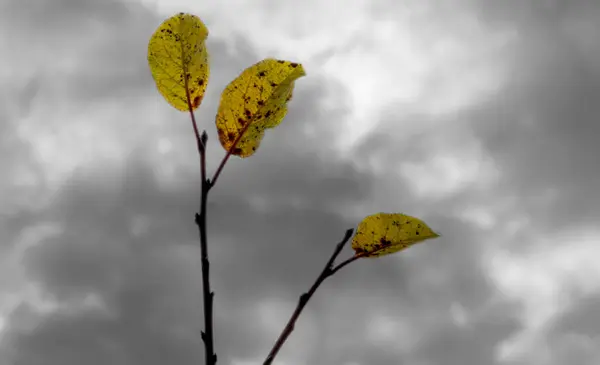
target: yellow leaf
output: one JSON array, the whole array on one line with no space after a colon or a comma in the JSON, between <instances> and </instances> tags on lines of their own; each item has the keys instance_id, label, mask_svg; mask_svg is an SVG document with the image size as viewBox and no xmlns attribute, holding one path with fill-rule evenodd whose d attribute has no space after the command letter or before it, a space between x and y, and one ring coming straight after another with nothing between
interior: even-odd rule
<instances>
[{"instance_id":1,"label":"yellow leaf","mask_svg":"<svg viewBox=\"0 0 600 365\"><path fill-rule=\"evenodd\" d=\"M152 35L148 47L148 61L151 72L159 91L172 106L181 111L189 111L186 89L189 89L189 101L194 111L200 104L204 96L208 81L209 72L208 55L204 42L208 35L208 29L197 16L184 13L179 13L163 22Z\"/></svg>"},{"instance_id":2,"label":"yellow leaf","mask_svg":"<svg viewBox=\"0 0 600 365\"><path fill-rule=\"evenodd\" d=\"M367 217L360 223L352 242L352 247L356 254L362 254L366 257L377 257L393 253L404 249L412 245L428 239L439 237L439 235L430 229L424 222L417 218L402 214L382 213L378 213Z\"/></svg>"},{"instance_id":3,"label":"yellow leaf","mask_svg":"<svg viewBox=\"0 0 600 365\"><path fill-rule=\"evenodd\" d=\"M216 119L216 125L221 144L226 151L230 149L238 137L242 136L231 154L244 158L252 155L257 150L264 135L265 129L273 128L280 124L287 112L287 103L291 98L295 80L305 75L302 65L293 62L271 59L265 59L246 69L234 80L223 91Z\"/></svg>"}]
</instances>

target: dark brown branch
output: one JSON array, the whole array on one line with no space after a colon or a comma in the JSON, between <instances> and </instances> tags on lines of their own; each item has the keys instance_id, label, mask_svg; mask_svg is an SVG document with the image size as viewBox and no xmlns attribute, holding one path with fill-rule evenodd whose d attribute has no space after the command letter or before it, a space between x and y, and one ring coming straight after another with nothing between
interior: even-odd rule
<instances>
[{"instance_id":1,"label":"dark brown branch","mask_svg":"<svg viewBox=\"0 0 600 365\"><path fill-rule=\"evenodd\" d=\"M201 188L200 207L200 212L195 214L195 222L199 228L201 259L204 313L205 331L201 331L201 338L205 345L205 365L215 365L217 361L217 356L214 349L213 310L214 294L211 290L210 285L210 263L208 259L206 214L208 192L211 186L209 181L206 176L206 157L207 135L205 131L200 136L190 100L190 96L186 76L185 81L185 85L188 107L192 122L196 138L198 151L200 158Z\"/></svg>"},{"instance_id":2,"label":"dark brown branch","mask_svg":"<svg viewBox=\"0 0 600 365\"><path fill-rule=\"evenodd\" d=\"M333 268L333 263L343 248L346 243L351 237L353 233L353 229L348 229L342 241L338 243L333 254L328 261L325 267L308 292L302 294L299 299L297 307L283 330L269 354L263 364L264 365L270 365L281 348L293 330L296 322L302 311L310 299L324 280L341 268L341 267ZM344 266L349 263L348 260L341 266Z\"/></svg>"},{"instance_id":3,"label":"dark brown branch","mask_svg":"<svg viewBox=\"0 0 600 365\"><path fill-rule=\"evenodd\" d=\"M205 331L201 333L205 346L206 360L205 365L215 365L217 361L217 356L214 352L213 310L214 297L214 293L211 289L210 284L210 263L208 259L207 238L207 226L206 222L207 210L207 203L208 193L211 185L209 181L206 177L206 165L205 161L206 151L206 144L207 136L204 130L201 142L202 147L201 151L201 177L202 181L201 188L200 214L196 214L196 224L198 225L200 233L203 294Z\"/></svg>"}]
</instances>

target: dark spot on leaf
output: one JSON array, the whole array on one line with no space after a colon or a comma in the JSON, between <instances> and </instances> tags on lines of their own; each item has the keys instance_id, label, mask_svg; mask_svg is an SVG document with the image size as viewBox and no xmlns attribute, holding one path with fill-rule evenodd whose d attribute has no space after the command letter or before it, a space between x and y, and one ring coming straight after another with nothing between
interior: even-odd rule
<instances>
[{"instance_id":1,"label":"dark spot on leaf","mask_svg":"<svg viewBox=\"0 0 600 365\"><path fill-rule=\"evenodd\" d=\"M298 63L292 63L289 65L293 68L296 68L298 65Z\"/></svg>"},{"instance_id":2,"label":"dark spot on leaf","mask_svg":"<svg viewBox=\"0 0 600 365\"><path fill-rule=\"evenodd\" d=\"M201 86L204 84L204 80L203 79L199 79L197 83L200 87Z\"/></svg>"},{"instance_id":3,"label":"dark spot on leaf","mask_svg":"<svg viewBox=\"0 0 600 365\"><path fill-rule=\"evenodd\" d=\"M267 111L265 115L265 118L269 118L271 114L271 111Z\"/></svg>"},{"instance_id":4,"label":"dark spot on leaf","mask_svg":"<svg viewBox=\"0 0 600 365\"><path fill-rule=\"evenodd\" d=\"M193 103L192 103L194 108L200 107L199 106L200 104L202 99L201 96L196 96L193 101Z\"/></svg>"},{"instance_id":5,"label":"dark spot on leaf","mask_svg":"<svg viewBox=\"0 0 600 365\"><path fill-rule=\"evenodd\" d=\"M263 77L267 74L263 71L262 71L258 73L259 78L260 77Z\"/></svg>"},{"instance_id":6,"label":"dark spot on leaf","mask_svg":"<svg viewBox=\"0 0 600 365\"><path fill-rule=\"evenodd\" d=\"M285 63L285 61L281 60L276 61L281 64Z\"/></svg>"},{"instance_id":7,"label":"dark spot on leaf","mask_svg":"<svg viewBox=\"0 0 600 365\"><path fill-rule=\"evenodd\" d=\"M242 152L241 148L237 147L231 152L235 155L240 155Z\"/></svg>"},{"instance_id":8,"label":"dark spot on leaf","mask_svg":"<svg viewBox=\"0 0 600 365\"><path fill-rule=\"evenodd\" d=\"M252 115L251 111L247 109L246 108L244 112L247 117L251 117Z\"/></svg>"},{"instance_id":9,"label":"dark spot on leaf","mask_svg":"<svg viewBox=\"0 0 600 365\"><path fill-rule=\"evenodd\" d=\"M382 237L380 240L381 247L382 246L387 246L391 245L391 241L385 239L385 237Z\"/></svg>"},{"instance_id":10,"label":"dark spot on leaf","mask_svg":"<svg viewBox=\"0 0 600 365\"><path fill-rule=\"evenodd\" d=\"M263 107L265 103L263 102L265 101L260 100L257 102L258 105L262 107L262 105Z\"/></svg>"},{"instance_id":11,"label":"dark spot on leaf","mask_svg":"<svg viewBox=\"0 0 600 365\"><path fill-rule=\"evenodd\" d=\"M239 125L243 127L245 125L246 121L242 118L238 118L238 120L237 120Z\"/></svg>"},{"instance_id":12,"label":"dark spot on leaf","mask_svg":"<svg viewBox=\"0 0 600 365\"><path fill-rule=\"evenodd\" d=\"M253 146L252 149L252 151L256 151L256 147Z\"/></svg>"},{"instance_id":13,"label":"dark spot on leaf","mask_svg":"<svg viewBox=\"0 0 600 365\"><path fill-rule=\"evenodd\" d=\"M270 86L274 88L275 86L276 88L277 84L271 81L270 84Z\"/></svg>"},{"instance_id":14,"label":"dark spot on leaf","mask_svg":"<svg viewBox=\"0 0 600 365\"><path fill-rule=\"evenodd\" d=\"M230 142L233 142L235 140L236 136L234 132L228 132L227 136Z\"/></svg>"}]
</instances>

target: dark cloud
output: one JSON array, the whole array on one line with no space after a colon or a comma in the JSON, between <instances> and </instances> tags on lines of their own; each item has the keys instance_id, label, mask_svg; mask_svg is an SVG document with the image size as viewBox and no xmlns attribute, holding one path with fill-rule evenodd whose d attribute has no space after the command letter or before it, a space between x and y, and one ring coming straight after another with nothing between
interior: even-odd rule
<instances>
[{"instance_id":1,"label":"dark cloud","mask_svg":"<svg viewBox=\"0 0 600 365\"><path fill-rule=\"evenodd\" d=\"M32 148L31 144L19 137L17 133L19 119L28 117L32 98L36 95L40 87L36 79L29 79L22 85L6 83L7 87L2 93L0 112L0 166L3 179L0 180L0 189L4 193L0 197L0 229L3 239L0 243L0 249L6 248L19 234L22 229L39 218L35 212L29 211L28 207L34 207L40 194L36 189L36 185L44 180L41 167L34 159L35 152ZM18 184L12 182L17 180Z\"/></svg>"},{"instance_id":2,"label":"dark cloud","mask_svg":"<svg viewBox=\"0 0 600 365\"><path fill-rule=\"evenodd\" d=\"M600 133L597 121L600 114L596 101L600 99L600 68L585 54L578 51L560 29L549 27L523 34L516 48L512 75L505 90L468 117L489 151L502 168L504 181L523 197L523 203L529 205L528 210L536 216L536 223L545 225L544 230L595 219L599 202L595 193L600 182L600 175L596 158L599 153L597 139ZM535 198L549 191L557 197L547 206L535 206Z\"/></svg>"},{"instance_id":3,"label":"dark cloud","mask_svg":"<svg viewBox=\"0 0 600 365\"><path fill-rule=\"evenodd\" d=\"M519 320L510 311L515 309L509 306L489 311L483 318L479 318L465 328L452 322L439 324L432 337L420 346L413 356L417 359L426 363L469 364L496 363L496 353L498 344L505 340L520 328ZM498 317L500 321L493 321Z\"/></svg>"},{"instance_id":4,"label":"dark cloud","mask_svg":"<svg viewBox=\"0 0 600 365\"><path fill-rule=\"evenodd\" d=\"M26 252L22 263L31 282L40 286L46 298L71 307L90 295L98 297L105 308L80 311L72 307L58 314L45 314L24 303L9 317L2 341L3 355L14 364L93 363L195 363L201 361L203 350L199 334L201 328L200 271L197 232L193 222L198 193L197 171L179 170L183 184L175 191L164 188L156 180L156 169L145 156L147 148L137 146L121 168L99 160L76 171L37 217L55 222L63 228L60 234L46 238ZM267 136L260 154L245 161L233 161L225 172L209 206L210 240L216 298L217 345L222 363L230 363L233 357L265 356L273 339L261 336L262 330L254 309L267 293L275 292L290 301L290 312L301 291L307 288L346 229L354 224L341 218L339 208L361 201L369 190L368 176L358 173L332 153L327 143L346 110L325 110L317 100L329 93L313 80L305 90L298 89L288 117L275 136ZM92 53L79 55L77 67L59 76L66 92L57 99L64 103L77 103L83 108L103 97L120 98L136 93L155 92L145 65L145 48L148 36L158 23L156 17L142 9L123 16L124 5L116 3L79 3L72 5L55 3L46 17L37 18L43 11L18 15L35 21L48 37L70 39L60 24L71 19L78 33L99 38ZM210 120L210 105L216 103L222 87L258 57L249 50L239 49L237 58L228 57L222 42L209 43L215 64L219 65L210 82L216 84L205 100L208 111L199 112L200 121ZM189 152L194 153L190 126L182 123L171 128L171 142L190 144ZM49 93L55 81L50 71L37 77L42 93ZM215 139L211 138L209 165L214 167L223 152ZM265 213L253 206L248 196L265 197L269 211ZM303 142L307 127L319 130L321 134L308 143ZM7 229L16 230L17 216L13 214L6 222ZM101 24L99 28L88 27L90 18ZM294 209L290 198L305 201ZM148 142L158 138L149 128ZM196 160L195 154L189 154L187 164Z\"/></svg>"},{"instance_id":5,"label":"dark cloud","mask_svg":"<svg viewBox=\"0 0 600 365\"><path fill-rule=\"evenodd\" d=\"M514 42L504 49L503 55L508 77L502 88L475 106L448 116L406 115L394 107L380 129L364 140L358 150L363 161L375 159L383 165L396 163L396 156L402 156L402 162L414 161L422 163L449 150L455 150L475 139L499 170L500 181L485 192L466 191L443 199L434 199L438 211L460 210L465 204L489 201L490 195L499 199L517 199L518 213L531 217L531 221L513 242L502 242L503 247L518 252L529 248L530 235L540 231L550 235L570 227L592 225L597 221L599 203L597 189L600 184L600 171L597 160L600 110L597 102L600 98L600 53L598 47L586 40L600 36L599 7L595 1L551 2L546 6L539 2L499 2L477 1L469 3L468 13L474 11L494 29L513 30L517 35ZM504 321L496 331L480 328L471 334L464 331L444 336L442 331L432 347L423 346L422 355L437 359L432 362L467 363L492 363L490 346L475 345L478 340L496 343L518 327L507 313ZM588 333L594 322L572 320L570 329L559 325L551 342L557 363L596 364L597 354L590 350L597 343L596 336ZM461 265L442 271L453 274L446 279L455 283L447 286L453 293L478 275L468 275L475 262L481 262L477 242L458 243L460 238L447 236L443 239L463 253L463 257L453 256L447 260L453 264L463 261ZM568 318L591 318L590 306L576 304ZM486 296L487 283L472 291L478 296ZM438 359L433 355L438 352L448 355ZM439 298L444 291L439 288L434 297ZM410 129L405 124L425 127ZM509 213L500 219L512 219ZM464 345L466 350L453 353ZM442 227L441 232L447 232L449 227ZM442 248L436 247L436 256Z\"/></svg>"},{"instance_id":6,"label":"dark cloud","mask_svg":"<svg viewBox=\"0 0 600 365\"><path fill-rule=\"evenodd\" d=\"M481 241L482 231L452 216L467 202L485 201L486 192L463 192L448 198L423 202L390 167L384 174L375 172L367 161L421 163L469 141L460 129L474 132L503 171L499 192L517 192L530 213L548 210L527 198L550 187L558 192L558 204L571 221L588 219L598 203L592 194L598 175L594 162L597 112L593 102L598 92L598 79L588 55L572 53L567 41L533 27L511 51L513 73L505 89L484 103L450 120L444 128L412 135L382 128L345 157L332 148L351 109L342 87L327 79L310 76L299 80L288 116L280 127L268 132L258 153L249 159L231 159L210 198L208 219L213 288L216 293L215 320L219 363L266 356L278 332L266 328L256 310L269 299L277 302L291 314L300 293L308 289L346 229L355 226L358 219L373 212L389 210L420 215L444 237L414 247L405 255L356 262L324 283L311 302L281 356L290 358L312 346L315 351L301 360L332 365L351 361L373 364L407 363L494 364L496 346L521 328L516 316L520 307L499 294L482 263L487 248ZM135 128L144 126L147 145L133 146L122 167L99 160L74 173L41 212L8 210L0 232L3 242L13 242L18 232L40 220L57 222L64 230L27 250L22 262L26 275L51 298L70 307L59 313L45 314L25 302L9 315L0 350L10 364L111 364L200 363L204 352L199 333L202 326L199 248L193 214L198 204L198 167L191 127L185 114L168 114L156 107L157 114L179 118L152 127L142 121L112 121ZM78 65L57 75L47 65L17 99L24 111L47 95L85 108L103 97L128 104L157 96L145 60L147 39L163 18L140 6L115 2L65 1L51 3L7 4L15 24L26 21L32 26L18 37L29 41L38 33L51 44L30 52L35 54L54 49L77 55ZM198 114L199 125L210 133L208 171L213 171L224 152L216 139L214 116L222 88L243 69L261 58L240 35L232 56L220 39L209 40L213 66L208 94ZM414 344L406 350L401 337L388 342L368 340L367 328L379 313L406 326ZM160 165L149 159L150 144L162 137L170 140L175 150L172 161L178 183L170 187L159 183ZM1 120L3 151L29 151L31 147L4 137L16 135L14 121L23 116L17 113ZM24 152L13 160L0 158L3 168L14 169L14 164L34 159ZM538 225L565 221L566 217L555 212L541 216ZM87 298L97 297L106 308L76 309ZM464 310L467 324L457 324L450 309L457 304ZM335 93L338 107L329 109L322 101ZM431 117L412 115L414 124ZM571 320L580 333L585 324ZM433 144L442 134L446 144ZM461 118L459 129L449 123ZM559 332L574 331L561 324ZM95 47L85 48L91 38Z\"/></svg>"},{"instance_id":7,"label":"dark cloud","mask_svg":"<svg viewBox=\"0 0 600 365\"><path fill-rule=\"evenodd\" d=\"M596 340L600 339L600 305L600 297L597 295L588 295L583 297L572 305L553 322L549 330L550 336L562 336L571 334L585 337Z\"/></svg>"},{"instance_id":8,"label":"dark cloud","mask_svg":"<svg viewBox=\"0 0 600 365\"><path fill-rule=\"evenodd\" d=\"M600 344L600 336L599 309L600 297L596 293L581 297L570 306L553 321L548 328L546 334L546 338L550 346L550 352L553 360L553 364L558 364L567 362L575 364L593 364L600 360L600 351L598 351L598 344Z\"/></svg>"},{"instance_id":9,"label":"dark cloud","mask_svg":"<svg viewBox=\"0 0 600 365\"><path fill-rule=\"evenodd\" d=\"M600 24L592 14L600 14L600 8L595 1L555 2L501 2L473 1L468 9L487 17L503 18L506 22L503 26L493 25L490 30L511 29L517 32L516 40L504 48L502 62L508 71L508 77L501 89L474 106L449 116L407 115L394 109L379 133L375 133L363 141L361 153L392 161L394 156L402 156L402 161L425 161L446 148L454 149L471 140L473 134L500 169L501 181L497 189L508 195L517 193L524 210L536 217L536 227L544 230L564 228L568 225L597 219L598 196L596 192L600 177L597 160L600 110L596 102L600 97L600 49L585 40L600 34ZM530 15L532 21L518 22L521 7L531 8ZM415 132L406 129L403 124L432 126L422 128Z\"/></svg>"},{"instance_id":10,"label":"dark cloud","mask_svg":"<svg viewBox=\"0 0 600 365\"><path fill-rule=\"evenodd\" d=\"M198 333L200 326L199 257L196 232L192 220L197 194L195 184L171 193L157 187L151 169L140 161L135 161L127 167L124 176L106 166L96 166L90 171L83 171L66 184L46 212L64 227L64 233L47 239L28 251L23 262L30 279L60 301L74 300L87 293L95 293L103 299L113 317L90 320L87 315L43 318L33 333L22 334L10 324L6 335L18 360L21 353L40 354L39 359L31 358L27 363L69 361L64 352L69 344L86 343L74 356L104 351L95 344L104 336L115 341L120 358L128 358L129 363L147 363L148 359L161 359L175 351L184 356L178 347L186 345L183 354L193 354L200 351ZM232 190L212 205L209 220L213 267L213 284L217 294L216 320L223 331L218 344L225 361L230 356L259 356L267 350L270 339L259 341L260 323L253 321L251 308L269 292L276 292L282 297L290 299L290 312L298 294L307 288L324 263L344 229L353 225L333 214L310 207L295 210L288 206L276 207L272 213L257 212L243 198L248 192ZM132 220L136 217L145 217L148 229L137 237L132 232ZM172 333L178 326L187 334L188 341L172 346ZM301 173L289 183L290 187L310 183L307 175ZM292 152L279 154L290 164L305 164ZM328 179L329 175L313 172L310 177L317 184ZM340 195L344 192L356 182L349 180L340 186ZM60 332L53 348L49 340L55 331ZM163 353L144 355L144 346ZM335 204L337 192L330 190L331 202ZM148 321L161 328L161 332L149 327ZM93 333L97 322L102 322L98 333ZM108 360L106 351L98 360Z\"/></svg>"}]
</instances>

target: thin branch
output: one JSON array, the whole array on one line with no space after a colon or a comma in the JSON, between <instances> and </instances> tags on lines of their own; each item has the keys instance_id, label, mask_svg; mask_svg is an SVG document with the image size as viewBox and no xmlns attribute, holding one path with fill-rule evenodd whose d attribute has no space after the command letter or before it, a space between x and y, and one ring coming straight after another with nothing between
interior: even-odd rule
<instances>
[{"instance_id":1,"label":"thin branch","mask_svg":"<svg viewBox=\"0 0 600 365\"><path fill-rule=\"evenodd\" d=\"M229 149L219 165L213 177L210 181L211 187L215 185L216 181L220 175L226 163L234 150L246 131L247 131L251 123L247 122L245 126L242 130L240 134L238 136L234 141L232 145Z\"/></svg>"},{"instance_id":2,"label":"thin branch","mask_svg":"<svg viewBox=\"0 0 600 365\"><path fill-rule=\"evenodd\" d=\"M343 248L346 243L351 237L353 233L353 229L348 229L342 241L338 243L333 254L328 261L325 267L315 282L309 290L309 291L301 295L297 306L295 310L279 337L263 364L264 365L270 365L285 342L294 329L295 323L303 310L307 303L316 291L322 282L340 268L333 269L333 263Z\"/></svg>"},{"instance_id":3,"label":"thin branch","mask_svg":"<svg viewBox=\"0 0 600 365\"><path fill-rule=\"evenodd\" d=\"M339 264L334 268L331 271L331 275L335 274L338 271L345 266L356 260L366 256L362 253L360 254L356 254L348 259Z\"/></svg>"},{"instance_id":4,"label":"thin branch","mask_svg":"<svg viewBox=\"0 0 600 365\"><path fill-rule=\"evenodd\" d=\"M200 157L201 188L200 207L200 213L195 213L195 222L199 228L201 259L204 313L205 331L201 331L201 337L205 345L205 365L215 365L217 361L217 356L214 349L213 310L214 294L210 286L210 263L208 259L207 238L207 226L206 222L207 208L207 198L210 187L210 182L206 177L206 156L207 136L206 131L203 131L202 136L200 136L190 100L190 95L188 87L187 77L184 77L188 108L191 118L197 142L197 146Z\"/></svg>"},{"instance_id":5,"label":"thin branch","mask_svg":"<svg viewBox=\"0 0 600 365\"><path fill-rule=\"evenodd\" d=\"M335 274L338 271L347 265L356 260L365 257L373 256L375 254L386 249L388 247L379 247L381 248L372 251L367 254L367 252L363 252L356 254L353 256L342 262L332 269L331 275Z\"/></svg>"},{"instance_id":6,"label":"thin branch","mask_svg":"<svg viewBox=\"0 0 600 365\"><path fill-rule=\"evenodd\" d=\"M206 177L205 159L206 151L205 147L207 138L206 132L204 130L201 142L203 147L201 150L201 168L202 174L200 214L196 214L196 224L198 225L200 233L203 294L205 331L201 333L202 339L205 343L206 365L215 365L217 361L217 356L214 352L213 308L214 298L214 293L211 289L210 284L210 263L208 259L207 236L207 201L210 184Z\"/></svg>"}]
</instances>

